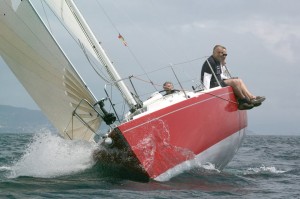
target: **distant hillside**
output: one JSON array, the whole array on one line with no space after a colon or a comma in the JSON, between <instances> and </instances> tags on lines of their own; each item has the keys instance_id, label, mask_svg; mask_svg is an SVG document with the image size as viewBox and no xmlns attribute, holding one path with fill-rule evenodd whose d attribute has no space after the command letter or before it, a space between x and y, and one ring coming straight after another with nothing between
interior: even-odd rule
<instances>
[{"instance_id":1,"label":"distant hillside","mask_svg":"<svg viewBox=\"0 0 300 199\"><path fill-rule=\"evenodd\" d=\"M24 108L12 107L13 106L0 105L0 133L34 133L40 130L41 129L53 129L52 125L50 123L41 111L36 110L32 110Z\"/></svg>"}]
</instances>

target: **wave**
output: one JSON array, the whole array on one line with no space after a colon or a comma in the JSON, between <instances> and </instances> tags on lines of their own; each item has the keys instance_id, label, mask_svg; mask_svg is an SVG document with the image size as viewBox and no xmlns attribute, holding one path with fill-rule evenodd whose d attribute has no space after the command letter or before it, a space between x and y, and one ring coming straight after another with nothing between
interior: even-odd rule
<instances>
[{"instance_id":1,"label":"wave","mask_svg":"<svg viewBox=\"0 0 300 199\"><path fill-rule=\"evenodd\" d=\"M266 166L262 165L261 167L252 168L248 168L246 172L244 172L244 175L259 174L278 174L285 173L288 171L284 171L276 168L277 167L271 166Z\"/></svg>"},{"instance_id":2,"label":"wave","mask_svg":"<svg viewBox=\"0 0 300 199\"><path fill-rule=\"evenodd\" d=\"M41 177L46 178L50 178L74 173L82 171L92 167L94 164L92 157L92 153L96 146L90 143L83 141L72 141L63 139L57 135L50 132L41 133L35 134L31 142L27 146L22 157L18 160L11 166L9 178L15 178L20 176Z\"/></svg>"}]
</instances>

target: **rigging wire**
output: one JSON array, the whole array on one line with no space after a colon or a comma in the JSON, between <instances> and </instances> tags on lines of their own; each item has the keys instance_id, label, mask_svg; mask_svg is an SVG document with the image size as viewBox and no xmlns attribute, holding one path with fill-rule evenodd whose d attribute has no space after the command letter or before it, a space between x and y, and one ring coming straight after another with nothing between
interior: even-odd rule
<instances>
[{"instance_id":1,"label":"rigging wire","mask_svg":"<svg viewBox=\"0 0 300 199\"><path fill-rule=\"evenodd\" d=\"M51 26L51 24L50 24L48 16L45 9L44 2L45 1L40 0L43 10L43 11L45 15L45 16L49 29L50 32L53 32Z\"/></svg>"},{"instance_id":2,"label":"rigging wire","mask_svg":"<svg viewBox=\"0 0 300 199\"><path fill-rule=\"evenodd\" d=\"M101 79L107 83L111 83L111 81L109 81L107 77L105 77L104 73L103 75L98 72L96 68L92 62L92 61L89 57L83 45L80 41L79 39L78 41L79 45L81 48L86 57L87 61L88 61L95 72Z\"/></svg>"},{"instance_id":3,"label":"rigging wire","mask_svg":"<svg viewBox=\"0 0 300 199\"><path fill-rule=\"evenodd\" d=\"M143 71L146 75L148 79L152 84L152 86L153 86L156 91L157 89L155 86L155 85L150 78L146 72L145 68L143 66L129 45L127 44L126 46L129 52L137 64ZM113 27L119 35L121 35L119 30L115 24L107 13L104 8L99 1L100 0L96 0L96 1L98 5L102 10L104 14L107 18ZM123 38L122 35L121 37Z\"/></svg>"},{"instance_id":4,"label":"rigging wire","mask_svg":"<svg viewBox=\"0 0 300 199\"><path fill-rule=\"evenodd\" d=\"M168 28L168 22L170 22L170 18L169 15L164 15L169 12L164 11L166 10L161 8L163 7L157 5L157 1L151 0L150 1L150 2L153 8L158 11L158 16L163 16L161 17L165 20L157 20L159 24L160 22L163 28L162 29L168 36L168 31L167 26ZM181 49L180 52L180 54L188 60L188 53L187 55L188 50L184 49L182 43L180 43L180 40L176 39L171 41L174 43L177 43L174 45L179 46L181 47L177 49ZM171 64L174 65L176 64ZM166 52L165 54L167 54Z\"/></svg>"},{"instance_id":5,"label":"rigging wire","mask_svg":"<svg viewBox=\"0 0 300 199\"><path fill-rule=\"evenodd\" d=\"M183 67L182 65L189 63L191 63L208 57L206 56L202 57L200 57L189 60L184 61L173 64L167 66L161 67L155 70L147 72L148 74L156 72L167 69L171 68L172 69L176 67ZM162 87L162 84L158 83L150 82L142 78L140 78L146 74L140 74L138 75L132 75L131 77L140 81L147 83L152 83L158 86ZM189 81L195 82L195 78L191 77L192 76L185 74L187 73L185 69L184 71L184 73L188 78L189 79L185 81L181 81L182 83L191 82ZM202 85L201 80L197 79L198 80ZM173 72L174 74L174 71Z\"/></svg>"},{"instance_id":6,"label":"rigging wire","mask_svg":"<svg viewBox=\"0 0 300 199\"><path fill-rule=\"evenodd\" d=\"M140 62L135 54L131 48L127 43L127 41L125 45L125 40L123 40L124 45L128 48L127 49L135 61L142 70L143 72L144 73L136 76L131 76L135 78L138 76L146 76L148 80L147 82L151 84L154 88L155 90L159 90L155 87L159 85L161 85L153 82L149 76L149 74L154 72L157 71L165 69L163 68L167 68L171 67L169 65L158 69L153 71L147 72L143 66ZM109 22L115 30L119 35L119 39L120 38L124 39L115 23L113 21L106 11L102 5L99 1L100 0L96 0L97 5L99 6L108 20ZM203 58L204 57L199 57L201 58L198 58L181 62L173 64L171 65L175 66L191 63L191 62L196 61ZM152 7L156 8L156 7L152 1ZM183 73L187 76L186 72L187 71L183 70ZM116 9L119 9L116 7L115 5Z\"/></svg>"},{"instance_id":7,"label":"rigging wire","mask_svg":"<svg viewBox=\"0 0 300 199\"><path fill-rule=\"evenodd\" d=\"M208 56L204 56L202 57L196 58L189 60L184 61L173 64L171 64L175 67L180 66L184 64L190 63L196 61L206 58ZM164 66L154 70L146 72L148 73L148 74L156 72L170 67L170 63L169 65ZM135 76L143 76L147 74L145 73L143 73L141 74Z\"/></svg>"}]
</instances>

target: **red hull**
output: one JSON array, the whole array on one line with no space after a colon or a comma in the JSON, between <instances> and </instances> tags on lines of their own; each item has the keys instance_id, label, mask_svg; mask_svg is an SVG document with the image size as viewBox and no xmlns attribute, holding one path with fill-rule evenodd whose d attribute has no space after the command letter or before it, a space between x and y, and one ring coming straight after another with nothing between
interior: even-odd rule
<instances>
[{"instance_id":1,"label":"red hull","mask_svg":"<svg viewBox=\"0 0 300 199\"><path fill-rule=\"evenodd\" d=\"M143 173L150 178L155 178L170 169L184 162L184 161L193 159L199 154L221 141L239 131L247 126L247 116L246 111L239 111L237 108L236 100L231 87L227 87L212 91L208 94L202 94L191 98L122 124L109 135L116 142L115 146L132 158L123 165Z\"/></svg>"}]
</instances>

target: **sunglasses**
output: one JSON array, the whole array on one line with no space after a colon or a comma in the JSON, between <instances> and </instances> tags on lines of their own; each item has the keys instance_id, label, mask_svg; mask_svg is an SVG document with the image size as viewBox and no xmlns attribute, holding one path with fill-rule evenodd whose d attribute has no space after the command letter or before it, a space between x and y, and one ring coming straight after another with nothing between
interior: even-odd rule
<instances>
[{"instance_id":1,"label":"sunglasses","mask_svg":"<svg viewBox=\"0 0 300 199\"><path fill-rule=\"evenodd\" d=\"M227 56L227 54L223 54L223 56Z\"/></svg>"}]
</instances>

